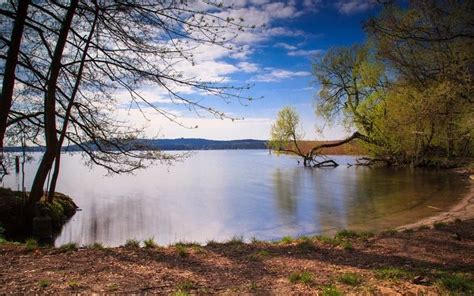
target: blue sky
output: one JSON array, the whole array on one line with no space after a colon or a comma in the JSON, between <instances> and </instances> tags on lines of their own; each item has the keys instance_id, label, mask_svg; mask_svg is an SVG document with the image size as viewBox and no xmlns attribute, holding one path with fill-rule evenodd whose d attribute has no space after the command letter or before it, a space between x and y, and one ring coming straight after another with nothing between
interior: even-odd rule
<instances>
[{"instance_id":1,"label":"blue sky","mask_svg":"<svg viewBox=\"0 0 474 296\"><path fill-rule=\"evenodd\" d=\"M229 51L215 47L199 47L196 53L196 66L181 65L182 72L210 81L226 81L227 84L237 86L250 83L254 86L243 95L257 98L262 98L245 105L236 101L227 104L218 98L201 96L192 90L182 90L185 95L192 98L202 100L202 103L224 112L233 117L245 119L234 121L217 119L201 111L199 116L193 111L189 111L182 105L170 104L163 92L153 87L143 89L144 94L159 107L177 115L180 122L187 126L199 126L194 129L183 128L166 120L150 111L144 120L132 112L135 110L127 110L130 120L147 127L147 136L156 136L168 138L197 137L212 139L240 139L245 138L268 139L271 125L279 110L285 106L293 106L299 112L306 139L338 139L344 137L347 132L340 125L326 126L322 134L315 134L315 126L322 126L323 122L315 117L313 104L319 88L311 74L311 59L318 54L323 54L329 47L349 45L366 40L362 25L364 20L378 12L373 0L342 0L332 1L310 0L288 1L250 0L233 0L224 2L231 4L234 8L221 13L225 16L244 17L245 23L257 25L258 29L247 31L233 41L236 47L243 48L241 52Z\"/></svg>"}]
</instances>

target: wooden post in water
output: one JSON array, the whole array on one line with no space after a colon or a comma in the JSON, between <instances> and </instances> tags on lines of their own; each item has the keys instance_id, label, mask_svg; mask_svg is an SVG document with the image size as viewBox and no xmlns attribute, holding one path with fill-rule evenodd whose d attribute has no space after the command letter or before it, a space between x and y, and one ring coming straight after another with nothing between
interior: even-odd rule
<instances>
[{"instance_id":1,"label":"wooden post in water","mask_svg":"<svg viewBox=\"0 0 474 296\"><path fill-rule=\"evenodd\" d=\"M20 165L19 156L15 156L15 168L16 174L19 174L20 170Z\"/></svg>"}]
</instances>

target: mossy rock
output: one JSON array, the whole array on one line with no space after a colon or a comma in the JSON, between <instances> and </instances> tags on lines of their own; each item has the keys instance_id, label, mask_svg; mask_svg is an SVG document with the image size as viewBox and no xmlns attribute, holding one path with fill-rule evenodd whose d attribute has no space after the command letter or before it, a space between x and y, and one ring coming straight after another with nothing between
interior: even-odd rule
<instances>
[{"instance_id":1,"label":"mossy rock","mask_svg":"<svg viewBox=\"0 0 474 296\"><path fill-rule=\"evenodd\" d=\"M48 203L49 202L42 202L43 206L48 207L48 212L53 224L53 228L57 231L61 229L62 225L64 225L66 221L70 218L75 214L78 207L77 206L70 197L61 193L55 193L54 197L52 202Z\"/></svg>"}]
</instances>

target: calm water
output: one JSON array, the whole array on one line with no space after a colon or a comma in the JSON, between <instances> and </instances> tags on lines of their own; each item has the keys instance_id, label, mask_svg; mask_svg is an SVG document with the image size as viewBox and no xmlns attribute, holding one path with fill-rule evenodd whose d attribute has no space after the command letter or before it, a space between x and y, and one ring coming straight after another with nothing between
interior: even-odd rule
<instances>
[{"instance_id":1,"label":"calm water","mask_svg":"<svg viewBox=\"0 0 474 296\"><path fill-rule=\"evenodd\" d=\"M340 229L374 230L399 226L447 209L467 192L467 184L454 175L442 172L402 169L355 167L347 168L345 164L354 160L350 157L335 157L342 166L332 169L309 169L298 166L295 157L269 155L267 151L248 150L244 151L202 151L183 162L170 167L156 166L132 175L107 176L102 168L91 169L83 165L81 154L64 155L62 159L62 171L57 190L72 196L81 209L65 226L56 240L56 246L72 241L82 245L99 242L107 246L121 245L128 239L144 240L152 237L160 244L164 245L179 241L193 241L204 243L209 240L223 241L241 235L247 240L253 237L260 239L276 239L287 235L330 234ZM20 180L18 176L12 175L4 179L4 186L17 189ZM27 166L27 187L31 182L36 162Z\"/></svg>"}]
</instances>

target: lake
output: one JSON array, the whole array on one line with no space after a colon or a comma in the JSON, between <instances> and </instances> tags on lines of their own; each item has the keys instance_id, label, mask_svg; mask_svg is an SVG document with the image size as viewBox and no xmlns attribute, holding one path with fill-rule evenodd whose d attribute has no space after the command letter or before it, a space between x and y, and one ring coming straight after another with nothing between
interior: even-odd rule
<instances>
[{"instance_id":1,"label":"lake","mask_svg":"<svg viewBox=\"0 0 474 296\"><path fill-rule=\"evenodd\" d=\"M119 246L129 239L142 240L152 238L161 246L180 241L204 243L210 240L222 241L241 236L246 240L253 238L268 240L289 236L328 234L347 228L357 230L377 230L397 227L448 209L468 192L468 184L456 175L441 171L386 168L346 167L346 163L354 163L354 157L342 156L333 157L342 165L336 168L315 169L305 168L297 163L297 158L286 155L271 155L265 150L223 150L217 151L200 151L184 161L168 167L157 165L130 175L106 176L106 170L96 167L90 168L82 164L82 154L65 154L62 158L62 168L57 190L71 196L81 209L65 226L55 241L56 245L74 242L83 245L99 242L107 246ZM41 154L32 153L36 160L26 166L26 185L30 185ZM20 177L13 174L3 179L3 186L17 190L21 183Z\"/></svg>"}]
</instances>

